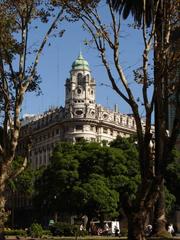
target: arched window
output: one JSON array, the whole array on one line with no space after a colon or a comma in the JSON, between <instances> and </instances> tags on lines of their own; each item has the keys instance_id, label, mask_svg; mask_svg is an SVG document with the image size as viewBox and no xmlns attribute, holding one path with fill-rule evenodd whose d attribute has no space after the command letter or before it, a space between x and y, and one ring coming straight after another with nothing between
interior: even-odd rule
<instances>
[{"instance_id":1,"label":"arched window","mask_svg":"<svg viewBox=\"0 0 180 240\"><path fill-rule=\"evenodd\" d=\"M89 82L90 77L88 73L86 76L87 83L88 82L89 84Z\"/></svg>"},{"instance_id":2,"label":"arched window","mask_svg":"<svg viewBox=\"0 0 180 240\"><path fill-rule=\"evenodd\" d=\"M78 85L81 85L83 76L82 73L78 73L77 76L77 81Z\"/></svg>"}]
</instances>

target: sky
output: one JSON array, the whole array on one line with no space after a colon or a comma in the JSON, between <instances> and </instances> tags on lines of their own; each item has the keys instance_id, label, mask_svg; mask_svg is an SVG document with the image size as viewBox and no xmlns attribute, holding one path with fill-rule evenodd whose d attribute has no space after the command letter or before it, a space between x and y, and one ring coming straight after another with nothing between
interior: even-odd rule
<instances>
[{"instance_id":1,"label":"sky","mask_svg":"<svg viewBox=\"0 0 180 240\"><path fill-rule=\"evenodd\" d=\"M64 106L65 98L65 89L64 85L67 77L69 77L72 63L78 57L80 50L84 57L88 62L90 67L92 76L95 78L96 84L96 103L100 104L108 108L113 108L115 104L118 104L120 112L127 113L131 113L130 107L126 105L122 99L108 86L102 86L102 83L110 85L110 83L107 75L99 57L97 50L84 45L83 40L89 39L89 35L82 29L82 23L79 21L74 23L68 22L62 23L61 28L66 30L62 38L50 38L51 46L46 46L40 59L38 67L38 72L41 76L42 84L41 82L42 95L38 96L32 93L26 94L23 105L22 112L22 116L25 114L38 114L48 110L51 107ZM121 51L121 62L125 70L126 75L131 83L136 96L137 98L139 94L137 87L133 82L132 70L135 69L141 65L142 47L142 43L140 31L128 27L129 21L123 21L122 26ZM39 30L38 31L32 30L32 35L30 41L35 41L40 42L42 36ZM106 12L102 7L102 13L106 18ZM47 26L43 26L40 30L44 30Z\"/></svg>"}]
</instances>

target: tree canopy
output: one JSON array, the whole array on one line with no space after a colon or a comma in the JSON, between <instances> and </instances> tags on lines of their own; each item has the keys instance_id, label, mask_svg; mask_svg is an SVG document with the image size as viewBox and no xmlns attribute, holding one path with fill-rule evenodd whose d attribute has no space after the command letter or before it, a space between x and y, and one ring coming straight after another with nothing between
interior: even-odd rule
<instances>
[{"instance_id":1,"label":"tree canopy","mask_svg":"<svg viewBox=\"0 0 180 240\"><path fill-rule=\"evenodd\" d=\"M37 196L35 197L36 203L41 204L42 199L46 199L46 207L53 208L54 204L54 196L56 196L56 211L63 212L81 214L87 214L90 218L97 217L95 218L116 217L119 215L119 208L121 199L121 195L125 190L133 197L136 191L140 176L139 175L139 166L137 160L137 150L133 147L129 148L130 144L124 149L102 146L97 143L85 143L72 144L70 143L60 143L55 149L52 156L50 164L44 172L42 176L38 179L36 184Z\"/></svg>"},{"instance_id":2,"label":"tree canopy","mask_svg":"<svg viewBox=\"0 0 180 240\"><path fill-rule=\"evenodd\" d=\"M125 193L129 195L130 199L134 199L135 197L140 180L140 169L138 159L138 150L133 138L125 138L117 137L117 139L111 142L110 147L102 146L97 143L91 143L83 142L75 144L69 143L59 143L54 149L50 164L48 166L37 179L35 185L35 192L34 202L36 207L43 207L50 210L51 208L51 214L56 211L61 213L74 214L87 214L90 218L107 217L111 218L116 217L120 214ZM171 194L176 194L177 191L173 188L172 175L171 176L173 170L176 165L176 161L168 166L166 178L167 179L166 200L167 211L170 211L175 203L175 197ZM176 170L178 179L178 167Z\"/></svg>"}]
</instances>

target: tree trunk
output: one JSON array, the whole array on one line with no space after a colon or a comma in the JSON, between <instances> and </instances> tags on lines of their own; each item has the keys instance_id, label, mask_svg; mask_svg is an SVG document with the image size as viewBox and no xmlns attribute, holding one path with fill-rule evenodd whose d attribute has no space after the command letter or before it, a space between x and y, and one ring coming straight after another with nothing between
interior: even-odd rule
<instances>
[{"instance_id":1,"label":"tree trunk","mask_svg":"<svg viewBox=\"0 0 180 240\"><path fill-rule=\"evenodd\" d=\"M5 210L5 204L6 202L4 192L4 188L3 190L1 186L0 191L0 232L3 231L4 227L4 223L7 221L8 215L8 214Z\"/></svg>"},{"instance_id":2,"label":"tree trunk","mask_svg":"<svg viewBox=\"0 0 180 240\"><path fill-rule=\"evenodd\" d=\"M160 188L159 197L155 205L154 217L153 228L153 234L157 236L158 236L159 233L162 232L166 231L166 223L165 206L165 201L164 186L164 182L162 182Z\"/></svg>"},{"instance_id":3,"label":"tree trunk","mask_svg":"<svg viewBox=\"0 0 180 240\"><path fill-rule=\"evenodd\" d=\"M146 239L144 230L145 228L145 224L147 215L142 211L137 211L139 212L134 213L128 217L128 240L144 240Z\"/></svg>"}]
</instances>

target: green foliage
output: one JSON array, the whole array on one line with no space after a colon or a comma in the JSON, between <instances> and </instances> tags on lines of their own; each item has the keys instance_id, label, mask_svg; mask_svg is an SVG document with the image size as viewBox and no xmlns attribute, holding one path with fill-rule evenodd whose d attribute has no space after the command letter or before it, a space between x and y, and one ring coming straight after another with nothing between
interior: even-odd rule
<instances>
[{"instance_id":1,"label":"green foliage","mask_svg":"<svg viewBox=\"0 0 180 240\"><path fill-rule=\"evenodd\" d=\"M87 232L85 231L81 231L79 230L79 226L77 225L72 225L67 223L59 222L55 224L51 227L51 231L54 236L83 236L87 235Z\"/></svg>"},{"instance_id":2,"label":"green foliage","mask_svg":"<svg viewBox=\"0 0 180 240\"><path fill-rule=\"evenodd\" d=\"M165 207L166 213L167 214L171 213L175 206L176 201L176 197L168 190L166 186L165 185L164 191L165 189L165 203L166 209Z\"/></svg>"},{"instance_id":3,"label":"green foliage","mask_svg":"<svg viewBox=\"0 0 180 240\"><path fill-rule=\"evenodd\" d=\"M50 230L44 230L43 228L43 236L52 236L52 234Z\"/></svg>"},{"instance_id":4,"label":"green foliage","mask_svg":"<svg viewBox=\"0 0 180 240\"><path fill-rule=\"evenodd\" d=\"M122 237L127 237L128 235L128 229L126 228L121 228L121 229L120 233Z\"/></svg>"},{"instance_id":5,"label":"green foliage","mask_svg":"<svg viewBox=\"0 0 180 240\"><path fill-rule=\"evenodd\" d=\"M126 190L133 197L137 189L137 185L140 179L139 174L139 166L137 160L138 155L136 149L132 143L130 143L126 140L117 139L123 143L121 147L114 142L113 147L102 146L97 143L92 143L82 142L77 144L65 143L58 144L55 149L52 156L51 163L37 180L36 183L36 188L35 205L43 207L41 203L45 201L44 208L56 211L79 214L83 213L87 214L90 218L95 217L117 217L119 213L119 204L121 200L121 196Z\"/></svg>"},{"instance_id":6,"label":"green foliage","mask_svg":"<svg viewBox=\"0 0 180 240\"><path fill-rule=\"evenodd\" d=\"M43 233L43 229L41 225L37 223L33 223L30 227L30 236L35 238L40 237L42 237Z\"/></svg>"},{"instance_id":7,"label":"green foliage","mask_svg":"<svg viewBox=\"0 0 180 240\"><path fill-rule=\"evenodd\" d=\"M171 163L169 163L167 167L165 176L166 184L167 187L171 193L175 196L176 200L176 204L179 205L180 205L180 191L179 193L180 185L180 151L174 150L172 154Z\"/></svg>"},{"instance_id":8,"label":"green foliage","mask_svg":"<svg viewBox=\"0 0 180 240\"><path fill-rule=\"evenodd\" d=\"M120 168L124 170L121 175L116 174L112 174L112 180L116 186L117 184L118 186L119 192L121 195L125 192L127 192L130 197L130 198L134 198L135 194L137 190L137 186L139 185L140 181L140 168L138 158L138 153L135 143L134 145L135 139L135 137L127 138L123 138L119 136L118 136L116 140L112 141L110 145L116 152L115 157L116 155L116 159L120 159L117 155L119 155L121 150L121 156L123 156L123 159L115 166L118 167L117 171L119 172Z\"/></svg>"},{"instance_id":9,"label":"green foliage","mask_svg":"<svg viewBox=\"0 0 180 240\"><path fill-rule=\"evenodd\" d=\"M91 174L87 183L82 184L82 187L86 193L83 198L84 202L84 209L88 215L91 215L92 210L94 209L94 214L96 215L100 214L101 216L105 214L108 214L112 216L110 217L117 216L118 213L117 210L118 205L119 195L116 191L111 189L111 185L108 182L106 178L97 174Z\"/></svg>"},{"instance_id":10,"label":"green foliage","mask_svg":"<svg viewBox=\"0 0 180 240\"><path fill-rule=\"evenodd\" d=\"M4 233L5 236L22 236L26 237L27 235L26 231L22 229L11 229L13 230L9 229L11 230L5 230Z\"/></svg>"},{"instance_id":11,"label":"green foliage","mask_svg":"<svg viewBox=\"0 0 180 240\"><path fill-rule=\"evenodd\" d=\"M37 207L41 206L41 208L50 209L51 212L57 211L62 212L80 214L82 213L91 218L112 218L118 216L122 197L126 191L132 200L135 196L140 179L138 156L138 152L134 143L135 138L130 138L130 139L118 137L115 141L112 142L110 147L102 146L97 143L92 143L82 142L77 144L65 143L61 143L57 145L53 153L50 165L39 176L36 182L36 190L35 203ZM166 209L168 213L170 212L175 203L175 198L169 190L165 188L166 198ZM175 170L174 165L170 165L168 169ZM177 167L177 179L178 177L178 165Z\"/></svg>"},{"instance_id":12,"label":"green foliage","mask_svg":"<svg viewBox=\"0 0 180 240\"><path fill-rule=\"evenodd\" d=\"M30 195L33 193L34 187L34 183L35 171L32 170L29 165L28 165L22 173L18 175L15 179L9 179L8 184L8 188L13 192L17 192L25 194ZM14 172L21 168L22 164L24 159L22 157L18 156L14 159L12 166L12 171Z\"/></svg>"}]
</instances>

